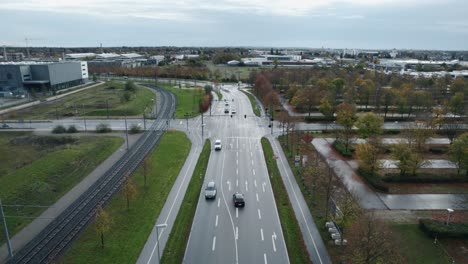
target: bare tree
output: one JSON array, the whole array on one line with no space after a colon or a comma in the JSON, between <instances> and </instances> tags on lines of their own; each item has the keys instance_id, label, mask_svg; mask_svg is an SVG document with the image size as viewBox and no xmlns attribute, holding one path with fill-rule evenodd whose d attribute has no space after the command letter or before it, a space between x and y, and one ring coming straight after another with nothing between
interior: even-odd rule
<instances>
[{"instance_id":1,"label":"bare tree","mask_svg":"<svg viewBox=\"0 0 468 264\"><path fill-rule=\"evenodd\" d=\"M97 233L99 234L101 242L101 246L103 249L105 244L104 241L104 235L108 230L109 232L112 222L112 220L108 212L107 212L100 206L99 206L96 213L95 218L95 228Z\"/></svg>"},{"instance_id":2,"label":"bare tree","mask_svg":"<svg viewBox=\"0 0 468 264\"><path fill-rule=\"evenodd\" d=\"M127 210L129 210L130 202L130 200L132 200L136 198L137 192L138 194L137 188L133 181L133 179L127 176L127 179L125 184L122 190L122 192L126 199L127 205Z\"/></svg>"}]
</instances>

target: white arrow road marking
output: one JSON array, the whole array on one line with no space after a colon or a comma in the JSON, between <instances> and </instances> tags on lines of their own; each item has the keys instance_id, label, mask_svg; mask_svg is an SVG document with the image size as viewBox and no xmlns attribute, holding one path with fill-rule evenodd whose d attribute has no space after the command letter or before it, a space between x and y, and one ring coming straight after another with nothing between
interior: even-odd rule
<instances>
[{"instance_id":1,"label":"white arrow road marking","mask_svg":"<svg viewBox=\"0 0 468 264\"><path fill-rule=\"evenodd\" d=\"M246 193L248 190L248 183L249 182L245 181Z\"/></svg>"},{"instance_id":2,"label":"white arrow road marking","mask_svg":"<svg viewBox=\"0 0 468 264\"><path fill-rule=\"evenodd\" d=\"M266 183L264 182L263 181L262 186L263 192L265 192L265 187Z\"/></svg>"},{"instance_id":3,"label":"white arrow road marking","mask_svg":"<svg viewBox=\"0 0 468 264\"><path fill-rule=\"evenodd\" d=\"M236 159L236 165L238 165L238 159Z\"/></svg>"},{"instance_id":4,"label":"white arrow road marking","mask_svg":"<svg viewBox=\"0 0 468 264\"><path fill-rule=\"evenodd\" d=\"M230 181L227 181L229 191L231 191L231 185Z\"/></svg>"},{"instance_id":5,"label":"white arrow road marking","mask_svg":"<svg viewBox=\"0 0 468 264\"><path fill-rule=\"evenodd\" d=\"M216 228L218 224L218 215L216 215L215 226Z\"/></svg>"},{"instance_id":6,"label":"white arrow road marking","mask_svg":"<svg viewBox=\"0 0 468 264\"><path fill-rule=\"evenodd\" d=\"M277 238L277 236L275 232L274 232L272 236L272 240L273 248L274 252L276 252L276 247L275 242Z\"/></svg>"},{"instance_id":7,"label":"white arrow road marking","mask_svg":"<svg viewBox=\"0 0 468 264\"><path fill-rule=\"evenodd\" d=\"M238 185L238 179L236 179L236 188Z\"/></svg>"},{"instance_id":8,"label":"white arrow road marking","mask_svg":"<svg viewBox=\"0 0 468 264\"><path fill-rule=\"evenodd\" d=\"M261 235L261 240L264 241L263 229L261 227L260 231Z\"/></svg>"},{"instance_id":9,"label":"white arrow road marking","mask_svg":"<svg viewBox=\"0 0 468 264\"><path fill-rule=\"evenodd\" d=\"M237 150L236 155L236 157L240 156L238 155L239 153Z\"/></svg>"},{"instance_id":10,"label":"white arrow road marking","mask_svg":"<svg viewBox=\"0 0 468 264\"><path fill-rule=\"evenodd\" d=\"M259 197L257 192L256 194L256 198L257 202L259 201Z\"/></svg>"},{"instance_id":11,"label":"white arrow road marking","mask_svg":"<svg viewBox=\"0 0 468 264\"><path fill-rule=\"evenodd\" d=\"M259 208L258 210L258 216L260 220L261 218L261 213Z\"/></svg>"},{"instance_id":12,"label":"white arrow road marking","mask_svg":"<svg viewBox=\"0 0 468 264\"><path fill-rule=\"evenodd\" d=\"M253 157L253 152L250 152L251 157Z\"/></svg>"},{"instance_id":13,"label":"white arrow road marking","mask_svg":"<svg viewBox=\"0 0 468 264\"><path fill-rule=\"evenodd\" d=\"M213 237L212 247L212 251L215 251L216 241L216 236Z\"/></svg>"}]
</instances>

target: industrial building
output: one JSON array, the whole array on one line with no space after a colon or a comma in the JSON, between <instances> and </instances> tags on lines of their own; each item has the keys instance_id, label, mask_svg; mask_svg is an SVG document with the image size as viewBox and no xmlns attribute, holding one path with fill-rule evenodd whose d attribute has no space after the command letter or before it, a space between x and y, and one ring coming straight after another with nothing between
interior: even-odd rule
<instances>
[{"instance_id":1,"label":"industrial building","mask_svg":"<svg viewBox=\"0 0 468 264\"><path fill-rule=\"evenodd\" d=\"M86 62L76 61L69 61L65 62L8 62L0 63L0 92L11 92L15 95L33 91L35 92L56 91L68 88L85 83L88 79L88 67Z\"/></svg>"}]
</instances>

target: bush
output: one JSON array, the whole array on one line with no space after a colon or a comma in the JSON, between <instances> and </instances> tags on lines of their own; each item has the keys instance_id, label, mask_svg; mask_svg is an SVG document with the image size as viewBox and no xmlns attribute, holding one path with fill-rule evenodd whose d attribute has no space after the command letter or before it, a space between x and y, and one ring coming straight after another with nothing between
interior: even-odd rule
<instances>
[{"instance_id":1,"label":"bush","mask_svg":"<svg viewBox=\"0 0 468 264\"><path fill-rule=\"evenodd\" d=\"M449 174L451 173L443 174L432 174L428 173L424 174L418 174L415 176L404 175L402 176L398 173L386 173L382 180L385 182L389 182L418 183L440 183L463 182L468 182L467 178L457 176L455 173Z\"/></svg>"},{"instance_id":2,"label":"bush","mask_svg":"<svg viewBox=\"0 0 468 264\"><path fill-rule=\"evenodd\" d=\"M389 187L382 181L377 173L371 173L367 171L362 169L358 169L358 172L361 177L365 179L364 180L374 188L379 191L385 192L386 194L389 190Z\"/></svg>"},{"instance_id":3,"label":"bush","mask_svg":"<svg viewBox=\"0 0 468 264\"><path fill-rule=\"evenodd\" d=\"M439 221L428 219L419 219L419 225L420 229L431 237L444 238L457 238L468 239L468 223L464 222L459 223L457 222L451 222L447 226L445 221Z\"/></svg>"},{"instance_id":4,"label":"bush","mask_svg":"<svg viewBox=\"0 0 468 264\"><path fill-rule=\"evenodd\" d=\"M430 147L429 150L431 153L436 154L444 154L448 152L448 148L446 147Z\"/></svg>"},{"instance_id":5,"label":"bush","mask_svg":"<svg viewBox=\"0 0 468 264\"><path fill-rule=\"evenodd\" d=\"M96 132L99 133L107 133L112 131L112 130L109 126L108 124L101 123L96 126Z\"/></svg>"},{"instance_id":6,"label":"bush","mask_svg":"<svg viewBox=\"0 0 468 264\"><path fill-rule=\"evenodd\" d=\"M77 133L78 131L78 130L75 125L70 125L67 130L67 133Z\"/></svg>"},{"instance_id":7,"label":"bush","mask_svg":"<svg viewBox=\"0 0 468 264\"><path fill-rule=\"evenodd\" d=\"M58 125L54 127L52 131L52 133L57 134L67 133L65 132L67 131L66 128L62 125Z\"/></svg>"},{"instance_id":8,"label":"bush","mask_svg":"<svg viewBox=\"0 0 468 264\"><path fill-rule=\"evenodd\" d=\"M129 131L130 134L134 134L141 133L142 131L141 127L137 124L132 124Z\"/></svg>"},{"instance_id":9,"label":"bush","mask_svg":"<svg viewBox=\"0 0 468 264\"><path fill-rule=\"evenodd\" d=\"M392 135L396 135L401 133L401 131L397 129L387 129L389 130L384 130L384 134Z\"/></svg>"},{"instance_id":10,"label":"bush","mask_svg":"<svg viewBox=\"0 0 468 264\"><path fill-rule=\"evenodd\" d=\"M346 150L345 144L340 140L336 140L333 144L333 146L337 152L338 151L343 157L352 157L352 153L354 152L354 146L353 148L350 144L348 147L348 150Z\"/></svg>"}]
</instances>

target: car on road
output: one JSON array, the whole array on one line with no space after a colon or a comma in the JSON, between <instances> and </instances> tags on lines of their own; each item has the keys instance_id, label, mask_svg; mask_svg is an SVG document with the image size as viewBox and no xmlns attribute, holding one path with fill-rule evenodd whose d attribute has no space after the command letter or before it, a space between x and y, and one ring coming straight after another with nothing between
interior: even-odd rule
<instances>
[{"instance_id":1,"label":"car on road","mask_svg":"<svg viewBox=\"0 0 468 264\"><path fill-rule=\"evenodd\" d=\"M217 150L221 150L222 148L221 140L216 140L214 146L215 151Z\"/></svg>"},{"instance_id":2,"label":"car on road","mask_svg":"<svg viewBox=\"0 0 468 264\"><path fill-rule=\"evenodd\" d=\"M237 193L233 194L233 202L235 207L243 207L245 206L245 202L243 194L236 192Z\"/></svg>"},{"instance_id":3,"label":"car on road","mask_svg":"<svg viewBox=\"0 0 468 264\"><path fill-rule=\"evenodd\" d=\"M231 114L236 114L236 109L231 109Z\"/></svg>"},{"instance_id":4,"label":"car on road","mask_svg":"<svg viewBox=\"0 0 468 264\"><path fill-rule=\"evenodd\" d=\"M1 128L6 129L6 128L10 128L10 126L8 124L4 123L3 123L1 127Z\"/></svg>"},{"instance_id":5,"label":"car on road","mask_svg":"<svg viewBox=\"0 0 468 264\"><path fill-rule=\"evenodd\" d=\"M224 111L224 113L229 113L229 109L227 108L225 108Z\"/></svg>"},{"instance_id":6,"label":"car on road","mask_svg":"<svg viewBox=\"0 0 468 264\"><path fill-rule=\"evenodd\" d=\"M205 189L205 199L215 199L216 197L217 191L215 183L216 182L210 181L207 185Z\"/></svg>"}]
</instances>

